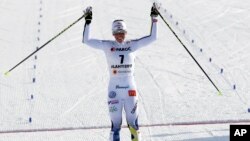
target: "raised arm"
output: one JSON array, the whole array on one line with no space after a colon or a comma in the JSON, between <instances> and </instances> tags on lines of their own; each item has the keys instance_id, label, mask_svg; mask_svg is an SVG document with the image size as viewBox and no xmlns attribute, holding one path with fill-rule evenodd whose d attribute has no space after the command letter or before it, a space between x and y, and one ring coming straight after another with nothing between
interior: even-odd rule
<instances>
[{"instance_id":1,"label":"raised arm","mask_svg":"<svg viewBox=\"0 0 250 141\"><path fill-rule=\"evenodd\" d=\"M85 18L85 24L83 32L83 37L82 42L85 44L89 45L91 47L98 49L103 49L105 45L106 42L104 40L92 39L90 35L90 25L92 18L92 9L93 8L89 7L84 11L87 15Z\"/></svg>"},{"instance_id":2,"label":"raised arm","mask_svg":"<svg viewBox=\"0 0 250 141\"><path fill-rule=\"evenodd\" d=\"M156 8L155 9L155 5L153 5L151 9L151 13L150 15L152 20L151 25L150 35L142 37L142 38L136 40L132 40L132 45L133 43L134 47L135 50L140 48L146 46L151 43L157 39L157 20L158 12Z\"/></svg>"}]
</instances>

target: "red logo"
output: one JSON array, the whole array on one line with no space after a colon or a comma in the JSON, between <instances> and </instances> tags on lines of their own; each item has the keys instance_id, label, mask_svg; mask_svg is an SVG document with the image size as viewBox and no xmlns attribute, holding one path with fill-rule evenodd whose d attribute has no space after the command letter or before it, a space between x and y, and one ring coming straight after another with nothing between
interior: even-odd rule
<instances>
[{"instance_id":1,"label":"red logo","mask_svg":"<svg viewBox=\"0 0 250 141\"><path fill-rule=\"evenodd\" d=\"M115 51L115 47L112 47L111 50L113 53Z\"/></svg>"},{"instance_id":2,"label":"red logo","mask_svg":"<svg viewBox=\"0 0 250 141\"><path fill-rule=\"evenodd\" d=\"M113 74L117 74L117 70L113 70Z\"/></svg>"},{"instance_id":3,"label":"red logo","mask_svg":"<svg viewBox=\"0 0 250 141\"><path fill-rule=\"evenodd\" d=\"M136 90L129 90L128 92L129 96L136 96Z\"/></svg>"}]
</instances>

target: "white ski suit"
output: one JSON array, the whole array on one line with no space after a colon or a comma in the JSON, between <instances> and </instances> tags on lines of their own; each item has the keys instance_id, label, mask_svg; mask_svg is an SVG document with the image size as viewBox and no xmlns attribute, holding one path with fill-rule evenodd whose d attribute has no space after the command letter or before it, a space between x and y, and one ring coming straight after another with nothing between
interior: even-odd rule
<instances>
[{"instance_id":1,"label":"white ski suit","mask_svg":"<svg viewBox=\"0 0 250 141\"><path fill-rule=\"evenodd\" d=\"M139 39L126 41L122 43L118 43L117 41L104 40L100 40L94 39L90 37L90 26L86 24L85 25L83 33L83 42L89 46L94 48L103 50L106 56L107 63L109 68L110 78L108 90L108 101L109 112L111 120L112 126L110 138L111 141L120 141L119 132L121 128L122 120L122 114L123 106L125 111L126 115L127 122L130 129L133 141L139 141L137 133L133 133L133 131L138 132L139 129L138 124L138 110L137 105L138 99L138 95L134 79L135 57L134 52L140 48L145 46L156 40L157 34L157 19L154 17L152 20L151 32L149 36L146 36Z\"/></svg>"}]
</instances>

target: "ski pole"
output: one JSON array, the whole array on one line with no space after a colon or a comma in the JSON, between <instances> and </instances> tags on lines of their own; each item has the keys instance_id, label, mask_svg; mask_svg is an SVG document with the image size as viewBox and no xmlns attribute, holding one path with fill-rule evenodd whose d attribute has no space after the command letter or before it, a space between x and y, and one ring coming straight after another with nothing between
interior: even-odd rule
<instances>
[{"instance_id":1,"label":"ski pole","mask_svg":"<svg viewBox=\"0 0 250 141\"><path fill-rule=\"evenodd\" d=\"M195 62L206 76L208 79L212 84L218 92L218 95L222 95L221 91L219 89L211 79L205 71L194 57L184 44L177 35L167 22L163 17L159 11L158 9L156 10L158 11L160 18L161 16L161 18L169 28L174 35L185 49L189 54Z\"/></svg>"},{"instance_id":2,"label":"ski pole","mask_svg":"<svg viewBox=\"0 0 250 141\"><path fill-rule=\"evenodd\" d=\"M85 14L84 13L81 17L74 21L74 22L64 29L59 33L45 43L36 50L30 54L17 64L8 71L3 74L7 75L13 70L29 58L37 52L43 48L48 44L59 36L71 27L78 22L87 15Z\"/></svg>"}]
</instances>

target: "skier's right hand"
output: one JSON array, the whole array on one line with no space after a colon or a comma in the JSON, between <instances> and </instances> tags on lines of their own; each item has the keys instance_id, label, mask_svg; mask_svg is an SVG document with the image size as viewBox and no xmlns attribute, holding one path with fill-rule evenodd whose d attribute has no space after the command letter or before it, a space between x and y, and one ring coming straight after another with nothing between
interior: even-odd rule
<instances>
[{"instance_id":1,"label":"skier's right hand","mask_svg":"<svg viewBox=\"0 0 250 141\"><path fill-rule=\"evenodd\" d=\"M85 21L87 25L91 23L92 17L92 7L90 6L85 9L87 10L84 10L84 14L86 14L85 19Z\"/></svg>"}]
</instances>

